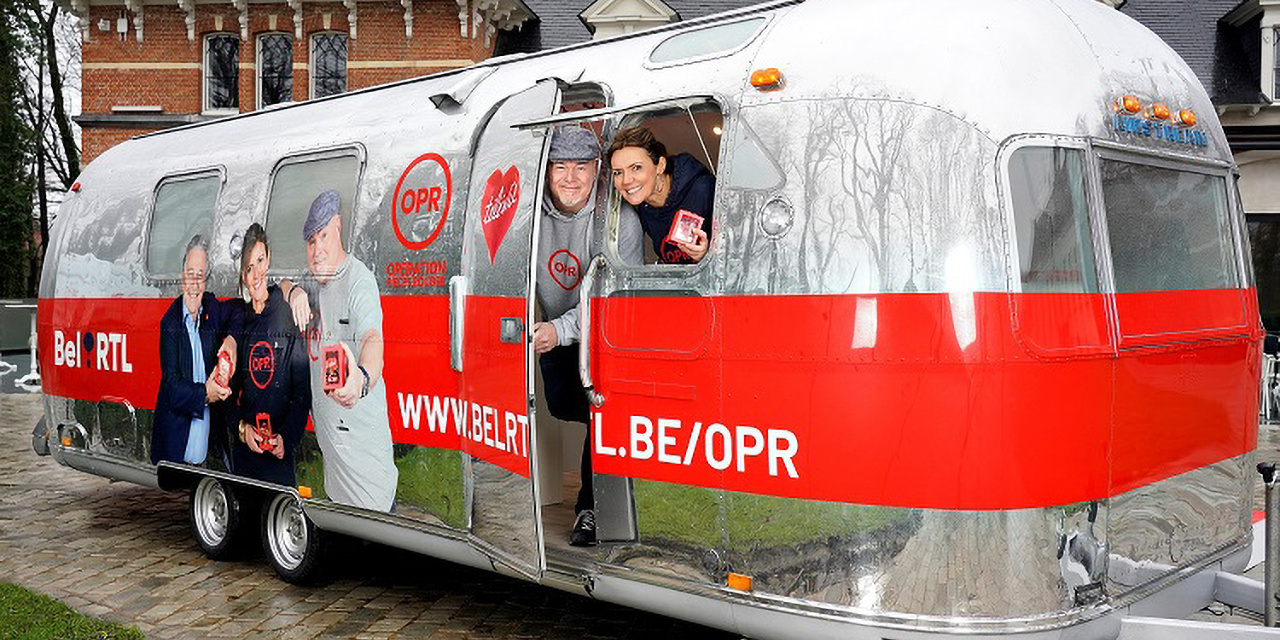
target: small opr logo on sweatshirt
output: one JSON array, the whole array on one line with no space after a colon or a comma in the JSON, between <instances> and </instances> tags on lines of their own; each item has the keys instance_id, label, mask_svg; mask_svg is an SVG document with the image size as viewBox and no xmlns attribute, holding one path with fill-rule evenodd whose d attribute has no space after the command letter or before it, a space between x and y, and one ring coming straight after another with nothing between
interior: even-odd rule
<instances>
[{"instance_id":1,"label":"small opr logo on sweatshirt","mask_svg":"<svg viewBox=\"0 0 1280 640\"><path fill-rule=\"evenodd\" d=\"M552 254L548 263L548 269L553 280L564 289L571 290L577 287L581 279L581 267L579 259L567 249L562 249Z\"/></svg>"}]
</instances>

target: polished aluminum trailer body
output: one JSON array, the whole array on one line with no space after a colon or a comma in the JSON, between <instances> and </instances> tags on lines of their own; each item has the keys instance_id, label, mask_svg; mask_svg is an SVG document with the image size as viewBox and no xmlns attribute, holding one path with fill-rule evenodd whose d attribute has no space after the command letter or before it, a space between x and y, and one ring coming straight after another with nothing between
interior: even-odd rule
<instances>
[{"instance_id":1,"label":"polished aluminum trailer body","mask_svg":"<svg viewBox=\"0 0 1280 640\"><path fill-rule=\"evenodd\" d=\"M1256 444L1260 332L1227 142L1205 90L1177 55L1143 26L1093 0L810 1L777 3L619 39L483 63L453 72L141 137L114 147L87 167L56 221L41 286L40 340L54 455L74 468L142 483L176 486L180 477L218 472L146 461L157 371L155 323L179 289L176 272L149 267L151 216L164 185L184 176L217 177L208 290L235 296L239 243L248 224L267 220L275 182L290 163L349 159L358 169L350 202L348 247L381 282L388 403L402 477L399 513L379 515L317 497L303 501L316 525L761 638L922 638L940 635L1115 638L1123 615L1184 615L1214 600L1213 571L1241 568L1250 543L1252 450ZM592 275L591 360L602 401L596 410L597 502L618 539L588 553L552 548L542 515L537 412L528 409L536 366L531 350L499 341L499 319L535 320L531 289L545 131L569 96L585 87L600 99L587 119L611 130L652 109L713 103L721 114L713 252L697 267L628 267L606 260ZM1118 288L1108 247L1122 218L1106 211L1102 174L1110 161L1205 176L1223 195L1224 286L1149 292ZM1011 166L1028 147L1079 153L1094 288L1058 298L1027 291ZM509 165L520 169L521 196L501 234L488 224L486 186ZM668 59L654 54L673 39L726 25L746 34L732 47ZM1117 110L1126 94L1195 113L1198 123L1175 127ZM406 491L404 469L457 465L419 501ZM425 426L433 405L451 402L483 417ZM784 75L781 89L761 91L747 82L753 70L773 67ZM433 188L443 189L445 213L420 215ZM97 359L117 334L128 344L122 358ZM599 242L613 242L610 210L600 211ZM301 278L304 265L296 255L277 275ZM73 344L97 337L90 367ZM729 574L752 576L751 590L729 588Z\"/></svg>"}]
</instances>

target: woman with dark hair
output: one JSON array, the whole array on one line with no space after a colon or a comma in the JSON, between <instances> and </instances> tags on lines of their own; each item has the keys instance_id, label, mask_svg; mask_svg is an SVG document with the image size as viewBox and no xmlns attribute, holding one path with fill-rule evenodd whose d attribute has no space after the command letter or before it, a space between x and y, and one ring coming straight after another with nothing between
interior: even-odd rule
<instances>
[{"instance_id":1,"label":"woman with dark hair","mask_svg":"<svg viewBox=\"0 0 1280 640\"><path fill-rule=\"evenodd\" d=\"M651 240L661 263L687 264L699 262L709 249L709 234L712 227L712 207L714 199L715 179L708 169L689 154L683 153L668 158L665 146L646 128L637 126L620 130L606 153L612 169L614 186L625 200L636 208L643 228ZM701 227L692 229L691 238L682 241L672 224L682 210L702 217Z\"/></svg>"},{"instance_id":2,"label":"woman with dark hair","mask_svg":"<svg viewBox=\"0 0 1280 640\"><path fill-rule=\"evenodd\" d=\"M244 298L241 335L237 337L238 356L233 386L237 395L238 423L232 430L232 471L237 474L290 487L295 485L294 452L302 436L310 407L309 365L306 349L279 287L266 283L271 260L268 239L263 226L254 222L245 233L241 255L241 294Z\"/></svg>"}]
</instances>

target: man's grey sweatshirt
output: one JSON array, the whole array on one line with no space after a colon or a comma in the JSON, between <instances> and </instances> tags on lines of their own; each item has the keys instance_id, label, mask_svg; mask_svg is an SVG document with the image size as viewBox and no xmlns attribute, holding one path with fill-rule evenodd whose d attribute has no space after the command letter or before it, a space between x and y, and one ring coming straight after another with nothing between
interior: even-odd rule
<instances>
[{"instance_id":1,"label":"man's grey sweatshirt","mask_svg":"<svg viewBox=\"0 0 1280 640\"><path fill-rule=\"evenodd\" d=\"M578 303L579 285L592 258L603 251L602 247L592 245L595 206L588 205L576 214L560 212L553 204L548 190L542 204L543 217L538 247L536 291L545 316L555 327L559 345L563 346L578 343L580 335ZM627 265L640 265L643 260L643 232L636 211L624 201L619 213L618 254ZM596 196L594 192L588 202L594 203Z\"/></svg>"}]
</instances>

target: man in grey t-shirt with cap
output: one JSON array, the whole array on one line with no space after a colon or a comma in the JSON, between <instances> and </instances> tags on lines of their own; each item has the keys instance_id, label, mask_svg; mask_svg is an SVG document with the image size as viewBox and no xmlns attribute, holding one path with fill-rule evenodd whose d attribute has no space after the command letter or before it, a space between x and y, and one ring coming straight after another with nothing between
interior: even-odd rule
<instances>
[{"instance_id":1,"label":"man in grey t-shirt with cap","mask_svg":"<svg viewBox=\"0 0 1280 640\"><path fill-rule=\"evenodd\" d=\"M313 340L310 381L313 401L312 412L318 442L323 455L325 492L333 502L384 512L392 510L399 473L394 463L385 389L382 379L383 359L382 314L376 280L368 268L342 247L341 197L335 189L322 192L311 204L303 229L308 268L315 283L291 289L287 295L300 326L314 326L319 336L319 353ZM336 345L343 349L349 366L345 385L324 392L324 348ZM316 313L311 317L308 297L314 295Z\"/></svg>"},{"instance_id":2,"label":"man in grey t-shirt with cap","mask_svg":"<svg viewBox=\"0 0 1280 640\"><path fill-rule=\"evenodd\" d=\"M601 147L595 133L582 127L568 126L554 130L548 154L547 187L542 204L543 215L538 242L536 293L546 321L533 325L533 344L539 358L549 412L558 419L588 424L591 411L578 373L579 335L578 285L586 268L599 250L592 245L594 219L597 208L597 182L600 166ZM590 431L589 427L581 462L582 483L575 506L577 516L570 539L571 544L582 547L595 544L594 504L590 458ZM642 229L635 211L623 202L619 220L617 249L621 259L628 264L639 265L643 259Z\"/></svg>"}]
</instances>

